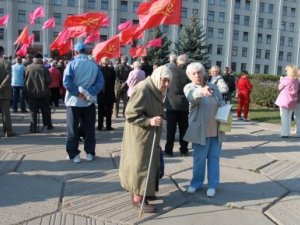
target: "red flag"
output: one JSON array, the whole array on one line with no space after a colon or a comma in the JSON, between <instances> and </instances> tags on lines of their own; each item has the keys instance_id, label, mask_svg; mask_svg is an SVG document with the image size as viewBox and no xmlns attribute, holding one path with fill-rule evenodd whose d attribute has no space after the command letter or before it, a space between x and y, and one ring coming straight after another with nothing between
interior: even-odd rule
<instances>
[{"instance_id":1,"label":"red flag","mask_svg":"<svg viewBox=\"0 0 300 225\"><path fill-rule=\"evenodd\" d=\"M181 16L182 0L151 0L150 2L146 2L140 3L140 4L137 10L140 26L143 29L147 29L155 27L162 24L180 24L181 20Z\"/></svg>"},{"instance_id":2,"label":"red flag","mask_svg":"<svg viewBox=\"0 0 300 225\"><path fill-rule=\"evenodd\" d=\"M16 45L17 44L27 44L29 43L28 28L26 25L23 30L17 39L14 44Z\"/></svg>"},{"instance_id":3,"label":"red flag","mask_svg":"<svg viewBox=\"0 0 300 225\"><path fill-rule=\"evenodd\" d=\"M133 41L133 39L140 39L143 34L144 31L140 29L138 25L135 25L135 26L128 28L125 29L121 31L118 35L120 39L120 45L127 45L132 43Z\"/></svg>"},{"instance_id":4,"label":"red flag","mask_svg":"<svg viewBox=\"0 0 300 225\"><path fill-rule=\"evenodd\" d=\"M68 40L58 48L60 56L61 55L63 55L67 53L73 49L73 44L71 39Z\"/></svg>"},{"instance_id":5,"label":"red flag","mask_svg":"<svg viewBox=\"0 0 300 225\"><path fill-rule=\"evenodd\" d=\"M36 8L34 11L29 13L29 20L31 25L34 25L36 19L40 17L44 17L44 10L43 6L39 6L41 7Z\"/></svg>"},{"instance_id":6,"label":"red flag","mask_svg":"<svg viewBox=\"0 0 300 225\"><path fill-rule=\"evenodd\" d=\"M138 46L130 49L130 54L132 58L136 58L142 56L147 56L147 54L146 47L142 46Z\"/></svg>"},{"instance_id":7,"label":"red flag","mask_svg":"<svg viewBox=\"0 0 300 225\"><path fill-rule=\"evenodd\" d=\"M32 45L34 41L34 33L32 33L28 38L29 41L28 45Z\"/></svg>"},{"instance_id":8,"label":"red flag","mask_svg":"<svg viewBox=\"0 0 300 225\"><path fill-rule=\"evenodd\" d=\"M127 28L133 27L132 26L133 22L134 21L131 20L127 21L118 25L118 30L121 31Z\"/></svg>"},{"instance_id":9,"label":"red flag","mask_svg":"<svg viewBox=\"0 0 300 225\"><path fill-rule=\"evenodd\" d=\"M68 15L64 23L64 27L67 28L73 27L76 26L82 26L86 27L86 32L90 33L94 33L98 32L99 29L102 24L103 20L106 19L107 15L105 13L101 12L91 12L87 13L78 15Z\"/></svg>"},{"instance_id":10,"label":"red flag","mask_svg":"<svg viewBox=\"0 0 300 225\"><path fill-rule=\"evenodd\" d=\"M99 33L91 34L88 36L87 37L84 42L84 44L87 44L93 42L99 42L100 38L100 33L98 32Z\"/></svg>"},{"instance_id":11,"label":"red flag","mask_svg":"<svg viewBox=\"0 0 300 225\"><path fill-rule=\"evenodd\" d=\"M42 29L54 28L55 26L55 19L56 18L52 17L51 18L44 22Z\"/></svg>"},{"instance_id":12,"label":"red flag","mask_svg":"<svg viewBox=\"0 0 300 225\"><path fill-rule=\"evenodd\" d=\"M101 26L108 27L109 27L110 21L108 16L106 17L102 20Z\"/></svg>"},{"instance_id":13,"label":"red flag","mask_svg":"<svg viewBox=\"0 0 300 225\"><path fill-rule=\"evenodd\" d=\"M69 31L69 36L72 38L79 37L77 38L84 37L87 35L86 28L85 26L73 26L75 27L70 27L66 29Z\"/></svg>"},{"instance_id":14,"label":"red flag","mask_svg":"<svg viewBox=\"0 0 300 225\"><path fill-rule=\"evenodd\" d=\"M148 42L146 46L146 48L155 47L161 47L162 45L162 37L159 38L155 39L154 39Z\"/></svg>"},{"instance_id":15,"label":"red flag","mask_svg":"<svg viewBox=\"0 0 300 225\"><path fill-rule=\"evenodd\" d=\"M65 29L59 33L57 37L52 43L49 47L50 50L52 51L56 49L59 49L59 47L68 41L69 37L70 37L69 32L67 29Z\"/></svg>"},{"instance_id":16,"label":"red flag","mask_svg":"<svg viewBox=\"0 0 300 225\"><path fill-rule=\"evenodd\" d=\"M119 37L116 35L106 41L98 43L95 47L92 52L92 55L97 63L101 60L101 58L105 57L105 56L109 58L116 58L120 57L120 44Z\"/></svg>"},{"instance_id":17,"label":"red flag","mask_svg":"<svg viewBox=\"0 0 300 225\"><path fill-rule=\"evenodd\" d=\"M0 18L0 26L2 26L6 25L9 19L9 14L7 14L1 17Z\"/></svg>"},{"instance_id":18,"label":"red flag","mask_svg":"<svg viewBox=\"0 0 300 225\"><path fill-rule=\"evenodd\" d=\"M16 53L16 55L22 57L26 56L27 52L27 50L29 46L28 44L23 44L20 48Z\"/></svg>"}]
</instances>

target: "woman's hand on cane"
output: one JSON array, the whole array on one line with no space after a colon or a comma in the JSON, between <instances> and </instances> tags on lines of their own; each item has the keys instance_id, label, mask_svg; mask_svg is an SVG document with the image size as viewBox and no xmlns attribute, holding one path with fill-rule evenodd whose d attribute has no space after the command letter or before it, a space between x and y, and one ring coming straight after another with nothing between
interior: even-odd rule
<instances>
[{"instance_id":1,"label":"woman's hand on cane","mask_svg":"<svg viewBox=\"0 0 300 225\"><path fill-rule=\"evenodd\" d=\"M162 122L162 117L160 116L155 116L157 117L152 117L150 120L150 125L153 126L160 126Z\"/></svg>"}]
</instances>

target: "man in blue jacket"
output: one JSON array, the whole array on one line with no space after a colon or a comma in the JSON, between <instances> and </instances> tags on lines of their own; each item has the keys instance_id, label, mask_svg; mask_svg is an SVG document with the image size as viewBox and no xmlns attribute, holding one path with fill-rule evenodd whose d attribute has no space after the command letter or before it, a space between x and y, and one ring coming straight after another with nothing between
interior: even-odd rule
<instances>
[{"instance_id":1,"label":"man in blue jacket","mask_svg":"<svg viewBox=\"0 0 300 225\"><path fill-rule=\"evenodd\" d=\"M91 60L88 57L85 53L86 47L83 43L80 42L75 45L74 49L75 55L74 60L70 61L66 67L65 72L64 70L63 84L66 89L65 103L67 110L67 137L66 150L70 158L74 163L78 163L81 161L79 148L79 122L83 128L85 135L84 146L84 150L86 153L86 157L87 161L93 161L95 154L95 147L96 143L95 136L95 128L96 116L95 103L97 99L96 96L102 90L104 83L103 76L99 67Z\"/></svg>"}]
</instances>

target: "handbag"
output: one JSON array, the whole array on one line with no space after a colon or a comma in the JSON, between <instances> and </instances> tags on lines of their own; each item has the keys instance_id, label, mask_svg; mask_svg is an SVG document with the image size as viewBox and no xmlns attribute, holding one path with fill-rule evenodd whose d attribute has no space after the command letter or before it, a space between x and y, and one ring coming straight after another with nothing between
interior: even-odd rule
<instances>
[{"instance_id":1,"label":"handbag","mask_svg":"<svg viewBox=\"0 0 300 225\"><path fill-rule=\"evenodd\" d=\"M228 120L225 122L226 121L220 122L219 129L220 131L225 132L229 132L231 131L232 123L232 113L229 113Z\"/></svg>"},{"instance_id":2,"label":"handbag","mask_svg":"<svg viewBox=\"0 0 300 225\"><path fill-rule=\"evenodd\" d=\"M230 104L226 104L224 105L219 107L216 114L215 119L221 122L227 122L229 118L230 113L232 105Z\"/></svg>"}]
</instances>

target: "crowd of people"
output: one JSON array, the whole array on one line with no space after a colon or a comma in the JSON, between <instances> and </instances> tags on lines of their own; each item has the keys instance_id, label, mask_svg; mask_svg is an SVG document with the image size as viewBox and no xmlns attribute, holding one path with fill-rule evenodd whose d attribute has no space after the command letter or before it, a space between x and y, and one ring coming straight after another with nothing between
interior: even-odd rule
<instances>
[{"instance_id":1,"label":"crowd of people","mask_svg":"<svg viewBox=\"0 0 300 225\"><path fill-rule=\"evenodd\" d=\"M113 65L108 57L103 57L98 65L86 53L86 46L79 42L74 47L74 57L69 61L46 59L40 54L35 54L32 59L29 54L25 59L16 56L13 63L3 57L4 49L0 45L0 107L2 116L4 136L10 137L15 135L10 116L10 107L14 113L18 112L18 103L22 113L30 113L29 132L34 133L40 132L36 115L41 112L43 125L49 130L54 129L51 118L51 107L59 107L59 101L63 98L66 109L67 128L66 151L70 160L75 163L81 162L79 146L81 138L87 161L94 161L96 142L95 133L97 121L97 131L114 130L111 117L117 118L121 116L125 118L119 173L122 187L131 193L132 203L135 207L140 207L146 195L144 212L155 212L155 207L148 202L156 198L161 171L162 153L167 157L173 157L175 137L177 126L179 131L179 151L182 157L190 155L188 144L192 143L193 157L193 172L189 187L187 191L192 194L202 187L206 176L208 181L207 188L207 197L214 197L220 181L220 155L225 134L220 129L220 123L215 117L218 108L226 104L232 104L232 99L235 94L238 101L237 116L239 120L248 120L250 97L252 86L247 71L243 71L236 81L229 67L225 67L222 75L218 66L213 66L207 71L200 62L191 62L186 54L177 56L171 53L169 62L165 65L150 65L145 56L129 65L127 55L121 56L119 64ZM290 65L286 67L287 76L281 79L279 85L280 94L276 102L280 109L282 126L281 135L284 138L289 136L292 113L296 116L297 132L300 136L299 116L300 110L299 86L298 79L300 72L296 67ZM166 120L166 143L162 152L160 142L163 120ZM123 110L120 115L120 100L123 100Z\"/></svg>"}]
</instances>

